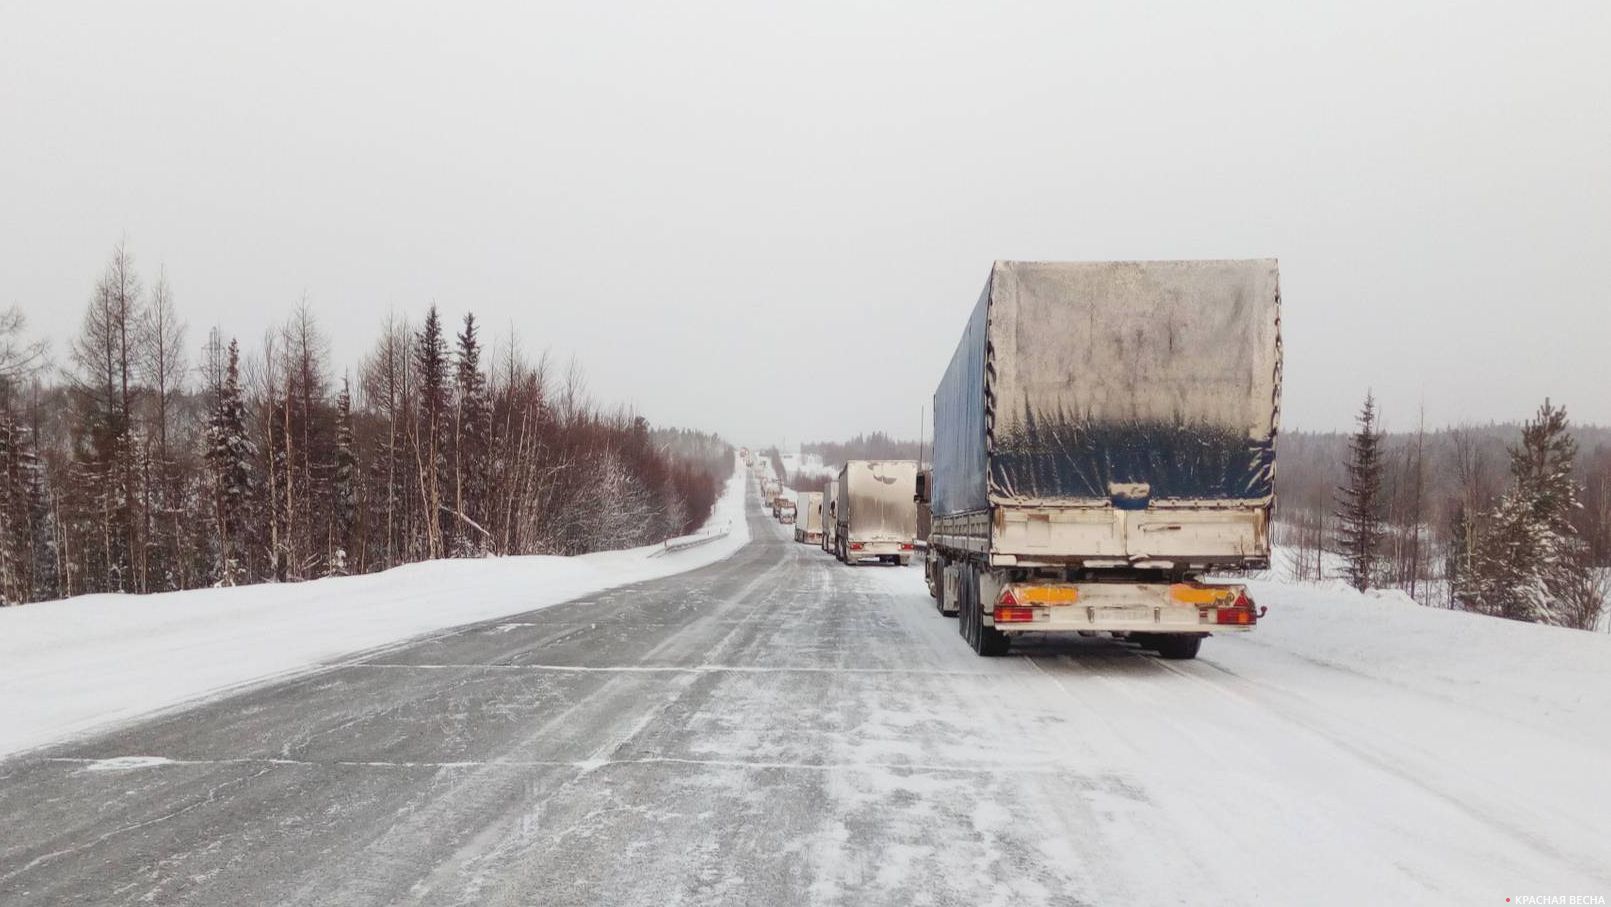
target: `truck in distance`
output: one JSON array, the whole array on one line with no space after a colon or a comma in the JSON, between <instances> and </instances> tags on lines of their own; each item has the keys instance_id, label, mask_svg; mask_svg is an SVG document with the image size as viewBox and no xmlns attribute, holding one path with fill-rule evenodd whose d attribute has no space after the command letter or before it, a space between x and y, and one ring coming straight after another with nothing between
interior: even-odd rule
<instances>
[{"instance_id":1,"label":"truck in distance","mask_svg":"<svg viewBox=\"0 0 1611 907\"><path fill-rule=\"evenodd\" d=\"M918 463L910 460L850 460L841 470L836 480L835 555L847 565L873 559L886 563L910 564L915 546L917 511L914 495Z\"/></svg>"},{"instance_id":2,"label":"truck in distance","mask_svg":"<svg viewBox=\"0 0 1611 907\"><path fill-rule=\"evenodd\" d=\"M800 492L798 495L794 534L795 542L820 545L822 533L822 508L823 494L819 492Z\"/></svg>"},{"instance_id":3,"label":"truck in distance","mask_svg":"<svg viewBox=\"0 0 1611 907\"><path fill-rule=\"evenodd\" d=\"M933 481L923 490L933 510L926 578L942 612L958 615L961 635L979 655L1003 655L1015 634L1040 631L1108 632L1173 658L1194 658L1208 633L1250 631L1260 615L1243 585L1205 581L1212 572L1267 568L1281 371L1278 268L1274 260L1067 263L996 262L934 396Z\"/></svg>"}]
</instances>

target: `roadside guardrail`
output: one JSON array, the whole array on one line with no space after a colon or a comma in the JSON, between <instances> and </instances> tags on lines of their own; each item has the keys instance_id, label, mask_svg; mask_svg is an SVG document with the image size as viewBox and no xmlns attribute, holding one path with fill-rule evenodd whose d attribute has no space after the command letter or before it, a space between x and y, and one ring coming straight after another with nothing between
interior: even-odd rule
<instances>
[{"instance_id":1,"label":"roadside guardrail","mask_svg":"<svg viewBox=\"0 0 1611 907\"><path fill-rule=\"evenodd\" d=\"M661 551L652 553L649 557L657 557L669 553L693 548L725 537L731 533L731 522L726 526L717 530L699 533L692 535L668 539L664 542Z\"/></svg>"}]
</instances>

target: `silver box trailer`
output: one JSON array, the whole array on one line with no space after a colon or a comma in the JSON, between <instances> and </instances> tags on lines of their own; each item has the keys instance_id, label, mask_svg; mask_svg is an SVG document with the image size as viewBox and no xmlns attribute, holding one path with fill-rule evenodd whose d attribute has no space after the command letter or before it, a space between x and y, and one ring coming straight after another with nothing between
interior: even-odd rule
<instances>
[{"instance_id":1,"label":"silver box trailer","mask_svg":"<svg viewBox=\"0 0 1611 907\"><path fill-rule=\"evenodd\" d=\"M799 492L797 500L796 517L794 535L796 542L820 545L822 532L822 506L823 494L819 492Z\"/></svg>"},{"instance_id":2,"label":"silver box trailer","mask_svg":"<svg viewBox=\"0 0 1611 907\"><path fill-rule=\"evenodd\" d=\"M1250 629L1257 617L1243 587L1200 582L1210 570L1267 568L1281 372L1278 268L1274 260L1068 263L997 261L935 395L928 580L942 612L959 614L962 634L980 654L1001 654L1013 633L1055 630L1106 631L1126 635L1170 657L1192 657L1206 632Z\"/></svg>"},{"instance_id":3,"label":"silver box trailer","mask_svg":"<svg viewBox=\"0 0 1611 907\"><path fill-rule=\"evenodd\" d=\"M909 564L915 547L917 512L915 497L917 462L908 460L850 460L841 470L837 478L835 555L843 562L852 563L874 558L885 562Z\"/></svg>"}]
</instances>

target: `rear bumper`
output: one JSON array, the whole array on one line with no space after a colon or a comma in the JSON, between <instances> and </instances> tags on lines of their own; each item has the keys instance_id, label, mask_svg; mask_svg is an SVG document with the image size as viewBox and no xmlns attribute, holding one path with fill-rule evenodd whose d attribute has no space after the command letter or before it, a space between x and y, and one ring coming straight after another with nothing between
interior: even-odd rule
<instances>
[{"instance_id":1,"label":"rear bumper","mask_svg":"<svg viewBox=\"0 0 1611 907\"><path fill-rule=\"evenodd\" d=\"M994 604L983 616L985 623L1007 633L1038 632L1087 632L1173 634L1241 633L1255 629L1259 613L1243 586L1191 583L1164 584L1108 583L1054 583L1034 582L1001 584L988 580L982 590Z\"/></svg>"},{"instance_id":2,"label":"rear bumper","mask_svg":"<svg viewBox=\"0 0 1611 907\"><path fill-rule=\"evenodd\" d=\"M986 623L1005 633L1094 631L1111 633L1202 634L1244 633L1253 630L1255 625L1219 625L1201 620L1195 609L1179 614L1180 609L1165 609L1154 617L1141 617L1131 614L1106 614L1099 608L1090 613L1084 607L1035 609L1046 612L1046 617L1025 622L997 622L992 615L986 618Z\"/></svg>"},{"instance_id":3,"label":"rear bumper","mask_svg":"<svg viewBox=\"0 0 1611 907\"><path fill-rule=\"evenodd\" d=\"M914 543L908 542L876 540L870 541L849 539L845 546L848 554L853 558L863 558L897 556L909 558L914 554Z\"/></svg>"}]
</instances>

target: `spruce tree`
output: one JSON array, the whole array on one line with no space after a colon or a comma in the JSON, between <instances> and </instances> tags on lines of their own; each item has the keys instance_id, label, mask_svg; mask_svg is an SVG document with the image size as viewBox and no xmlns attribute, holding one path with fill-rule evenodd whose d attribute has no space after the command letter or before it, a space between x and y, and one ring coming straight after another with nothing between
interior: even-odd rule
<instances>
[{"instance_id":1,"label":"spruce tree","mask_svg":"<svg viewBox=\"0 0 1611 907\"><path fill-rule=\"evenodd\" d=\"M459 518L454 530L458 539L454 553L460 556L474 556L486 553L489 543L486 534L486 502L490 477L487 451L491 426L485 376L479 367L480 347L474 315L466 314L463 329L456 337L456 400L454 438L454 507Z\"/></svg>"},{"instance_id":2,"label":"spruce tree","mask_svg":"<svg viewBox=\"0 0 1611 907\"><path fill-rule=\"evenodd\" d=\"M327 575L347 575L349 560L354 544L357 515L356 485L359 477L356 455L349 383L344 379L342 388L337 397L336 410L334 465L331 482L332 534L331 550L328 556Z\"/></svg>"},{"instance_id":3,"label":"spruce tree","mask_svg":"<svg viewBox=\"0 0 1611 907\"><path fill-rule=\"evenodd\" d=\"M1351 441L1346 472L1347 483L1338 489L1336 517L1338 521L1338 553L1345 561L1343 576L1350 585L1362 591L1372 587L1378 572L1383 525L1381 491L1383 462L1381 449L1384 437L1378 428L1373 394L1368 393L1358 419L1358 428Z\"/></svg>"},{"instance_id":4,"label":"spruce tree","mask_svg":"<svg viewBox=\"0 0 1611 907\"><path fill-rule=\"evenodd\" d=\"M423 554L426 559L444 556L447 521L445 512L444 475L448 452L449 383L447 350L437 308L434 304L429 309L421 331L416 335L413 366L418 394L416 425L416 439L421 503L425 512Z\"/></svg>"},{"instance_id":5,"label":"spruce tree","mask_svg":"<svg viewBox=\"0 0 1611 907\"><path fill-rule=\"evenodd\" d=\"M1469 578L1460 585L1461 600L1473 610L1512 619L1570 627L1593 628L1604 603L1587 545L1577 531L1573 520L1580 507L1573 472L1577 444L1567 430L1567 413L1546 400L1534 419L1525 424L1520 445L1510 449L1512 484L1485 520Z\"/></svg>"},{"instance_id":6,"label":"spruce tree","mask_svg":"<svg viewBox=\"0 0 1611 907\"><path fill-rule=\"evenodd\" d=\"M1452 505L1452 511L1449 521L1449 541L1447 545L1444 568L1451 599L1451 606L1458 601L1472 579L1475 551L1476 533L1471 516L1464 503L1457 500Z\"/></svg>"},{"instance_id":7,"label":"spruce tree","mask_svg":"<svg viewBox=\"0 0 1611 907\"><path fill-rule=\"evenodd\" d=\"M213 573L215 585L234 586L249 580L248 566L249 510L255 495L255 474L258 452L248 432L246 413L240 382L238 342L230 340L224 376L208 425L206 459L213 485L216 544Z\"/></svg>"}]
</instances>

